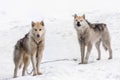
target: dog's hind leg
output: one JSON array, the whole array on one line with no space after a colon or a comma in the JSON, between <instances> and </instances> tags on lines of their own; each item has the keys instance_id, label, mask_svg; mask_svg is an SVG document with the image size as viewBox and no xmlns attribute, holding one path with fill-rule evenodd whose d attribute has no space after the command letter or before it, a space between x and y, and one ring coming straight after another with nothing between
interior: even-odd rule
<instances>
[{"instance_id":1,"label":"dog's hind leg","mask_svg":"<svg viewBox=\"0 0 120 80\"><path fill-rule=\"evenodd\" d=\"M112 59L112 51L111 46L110 44L108 48L109 52L109 58L107 59Z\"/></svg>"},{"instance_id":2,"label":"dog's hind leg","mask_svg":"<svg viewBox=\"0 0 120 80\"><path fill-rule=\"evenodd\" d=\"M15 64L14 74L13 78L16 78L17 76L17 74L19 66L19 62L18 62L16 63Z\"/></svg>"},{"instance_id":3,"label":"dog's hind leg","mask_svg":"<svg viewBox=\"0 0 120 80\"><path fill-rule=\"evenodd\" d=\"M84 64L87 64L88 62L89 56L91 52L92 46L91 42L88 42L87 47L87 51L86 56L84 62Z\"/></svg>"},{"instance_id":4,"label":"dog's hind leg","mask_svg":"<svg viewBox=\"0 0 120 80\"><path fill-rule=\"evenodd\" d=\"M16 78L17 77L17 73L21 62L23 57L22 58L22 54L19 54L21 53L17 50L15 50L14 57L14 65L15 63L14 76L12 77Z\"/></svg>"},{"instance_id":5,"label":"dog's hind leg","mask_svg":"<svg viewBox=\"0 0 120 80\"><path fill-rule=\"evenodd\" d=\"M15 64L14 75L13 77L16 78L17 76L18 66L19 68L18 64Z\"/></svg>"},{"instance_id":6,"label":"dog's hind leg","mask_svg":"<svg viewBox=\"0 0 120 80\"><path fill-rule=\"evenodd\" d=\"M100 46L101 40L97 42L96 43L95 45L98 52L98 56L97 60L100 60L101 59L101 55Z\"/></svg>"},{"instance_id":7,"label":"dog's hind leg","mask_svg":"<svg viewBox=\"0 0 120 80\"><path fill-rule=\"evenodd\" d=\"M106 32L105 30L102 37L103 45L103 47L107 50L109 51L109 58L107 59L112 59L112 51L111 47L110 36L108 30L106 28Z\"/></svg>"},{"instance_id":8,"label":"dog's hind leg","mask_svg":"<svg viewBox=\"0 0 120 80\"><path fill-rule=\"evenodd\" d=\"M112 51L110 41L108 40L109 41L104 41L103 44L103 48L104 46L105 50L108 50L109 52L109 58L107 59L112 59Z\"/></svg>"},{"instance_id":9,"label":"dog's hind leg","mask_svg":"<svg viewBox=\"0 0 120 80\"><path fill-rule=\"evenodd\" d=\"M109 58L107 59L112 59L112 51L111 47L110 38L108 33L105 33L105 35L103 35L103 40L102 38L103 44L102 42L104 49L109 51Z\"/></svg>"},{"instance_id":10,"label":"dog's hind leg","mask_svg":"<svg viewBox=\"0 0 120 80\"><path fill-rule=\"evenodd\" d=\"M23 60L24 64L23 71L22 72L22 76L25 76L25 72L29 64L30 60L30 54L26 53L25 52Z\"/></svg>"}]
</instances>

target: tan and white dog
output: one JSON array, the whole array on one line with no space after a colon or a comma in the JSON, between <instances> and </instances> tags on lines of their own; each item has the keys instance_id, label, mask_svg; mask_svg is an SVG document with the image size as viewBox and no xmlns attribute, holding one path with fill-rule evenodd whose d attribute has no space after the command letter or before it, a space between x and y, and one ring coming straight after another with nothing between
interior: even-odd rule
<instances>
[{"instance_id":1,"label":"tan and white dog","mask_svg":"<svg viewBox=\"0 0 120 80\"><path fill-rule=\"evenodd\" d=\"M40 22L32 22L32 26L31 24L32 28L31 31L25 35L25 37L19 40L18 41L16 45L15 44L14 53L14 61L15 67L14 72L14 76L13 76L14 78L17 77L18 68L22 66L22 64L24 64L22 74L23 77L25 74L25 72L29 64L30 60L31 60L33 68L33 73L34 77L36 75L40 75L41 73L39 69L40 64L42 57L43 52L45 44L45 31L44 22L42 21Z\"/></svg>"},{"instance_id":2,"label":"tan and white dog","mask_svg":"<svg viewBox=\"0 0 120 80\"><path fill-rule=\"evenodd\" d=\"M100 43L102 42L104 48L109 51L109 59L112 59L112 52L110 39L110 35L108 30L106 24L102 23L95 23L93 24L89 22L85 19L85 15L81 16L77 16L77 14L75 14L74 17L74 26L77 32L79 44L80 44L81 54L81 64L86 64L88 63L88 59L92 48L92 44L93 46L94 42L98 52L98 56L97 60L100 60L101 58ZM87 46L87 52L85 57L84 59L85 51L85 46Z\"/></svg>"}]
</instances>

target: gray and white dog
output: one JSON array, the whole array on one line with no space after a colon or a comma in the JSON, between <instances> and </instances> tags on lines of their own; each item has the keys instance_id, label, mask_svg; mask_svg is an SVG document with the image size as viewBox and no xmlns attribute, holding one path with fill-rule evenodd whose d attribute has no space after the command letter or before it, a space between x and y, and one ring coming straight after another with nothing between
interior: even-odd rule
<instances>
[{"instance_id":1,"label":"gray and white dog","mask_svg":"<svg viewBox=\"0 0 120 80\"><path fill-rule=\"evenodd\" d=\"M44 22L42 21L40 22L32 22L32 28L29 33L24 36L26 37L21 38L23 39L18 40L15 46L14 51L14 55L13 53L14 58L13 58L15 66L14 71L14 76L13 76L14 78L17 77L18 67L19 69L22 65L23 64L24 64L22 74L23 77L25 74L25 72L29 64L30 60L31 60L33 68L33 76L38 75L42 74L41 73L39 69L40 64L42 57L43 52L45 44L45 31Z\"/></svg>"},{"instance_id":2,"label":"gray and white dog","mask_svg":"<svg viewBox=\"0 0 120 80\"><path fill-rule=\"evenodd\" d=\"M93 24L89 22L85 19L85 15L79 16L76 14L74 16L74 26L76 30L78 36L78 40L80 45L81 53L81 64L87 64L88 62L89 56L91 52L92 46L95 42L95 45L97 49L98 53L98 57L97 60L100 60L101 58L100 44L102 41L102 44L104 48L104 49L109 51L109 59L112 59L112 52L110 39L110 35L106 24L102 23L95 23ZM85 46L87 46L87 48L86 57L85 54ZM85 56L85 58L83 57Z\"/></svg>"}]
</instances>

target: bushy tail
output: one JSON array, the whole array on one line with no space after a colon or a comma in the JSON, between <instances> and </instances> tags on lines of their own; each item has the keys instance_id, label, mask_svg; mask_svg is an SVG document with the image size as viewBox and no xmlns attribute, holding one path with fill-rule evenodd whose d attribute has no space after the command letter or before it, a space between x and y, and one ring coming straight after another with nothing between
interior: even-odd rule
<instances>
[{"instance_id":1,"label":"bushy tail","mask_svg":"<svg viewBox=\"0 0 120 80\"><path fill-rule=\"evenodd\" d=\"M21 51L21 47L20 42L19 40L15 46L13 55L13 59L15 66L18 65L20 70L20 68L21 68L23 63L22 59L23 57L20 51Z\"/></svg>"},{"instance_id":2,"label":"bushy tail","mask_svg":"<svg viewBox=\"0 0 120 80\"><path fill-rule=\"evenodd\" d=\"M110 36L107 26L105 25L104 27L104 31L102 37L102 44L105 50L108 50L110 45Z\"/></svg>"}]
</instances>

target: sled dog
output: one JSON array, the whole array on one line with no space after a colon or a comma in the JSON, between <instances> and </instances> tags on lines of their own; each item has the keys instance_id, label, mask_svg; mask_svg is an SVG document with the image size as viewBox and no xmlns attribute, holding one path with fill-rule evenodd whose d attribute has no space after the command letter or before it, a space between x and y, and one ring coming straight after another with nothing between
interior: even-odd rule
<instances>
[{"instance_id":1,"label":"sled dog","mask_svg":"<svg viewBox=\"0 0 120 80\"><path fill-rule=\"evenodd\" d=\"M88 63L89 55L90 55L93 44L95 44L96 48L98 52L98 56L97 60L100 60L101 58L100 44L102 43L102 44L104 48L104 49L109 51L109 58L107 59L112 59L112 52L110 39L110 35L106 24L102 23L91 23L85 19L85 15L79 16L76 14L74 16L74 27L76 30L78 38L78 41L80 45L81 55L81 60L80 64L86 64ZM87 48L86 57L85 55L85 45Z\"/></svg>"},{"instance_id":2,"label":"sled dog","mask_svg":"<svg viewBox=\"0 0 120 80\"><path fill-rule=\"evenodd\" d=\"M43 52L45 44L45 31L44 22L42 21L40 22L32 22L31 27L32 25L32 28L22 39L18 40L15 46L14 51L14 55L13 53L14 58L13 59L15 66L14 72L14 76L13 76L14 78L17 77L17 73L19 68L23 66L21 65L24 64L22 72L22 76L24 76L27 68L30 62L30 60L31 60L33 68L33 76L38 75L42 74L41 73L39 69L40 64L42 57Z\"/></svg>"}]
</instances>

